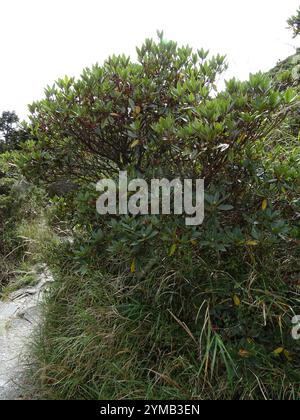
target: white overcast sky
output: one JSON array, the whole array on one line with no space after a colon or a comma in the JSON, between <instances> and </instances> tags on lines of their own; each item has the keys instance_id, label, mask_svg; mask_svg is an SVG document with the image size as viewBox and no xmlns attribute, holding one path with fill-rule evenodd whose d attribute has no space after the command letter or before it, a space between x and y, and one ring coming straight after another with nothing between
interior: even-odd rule
<instances>
[{"instance_id":1,"label":"white overcast sky","mask_svg":"<svg viewBox=\"0 0 300 420\"><path fill-rule=\"evenodd\" d=\"M300 0L112 0L0 0L0 52L1 56L0 75L0 113L4 110L15 110L22 118L26 117L28 104L42 97L44 88L63 75L78 76L83 68L97 62L101 62L113 53L125 53L135 58L135 46L140 45L146 37L156 37L156 29L164 30L166 39L173 39L183 44L210 49L214 53L226 54L230 66L227 77L236 76L241 79L247 78L249 73L269 69L282 59L293 53L297 43L286 28L286 19L298 9Z\"/></svg>"}]
</instances>

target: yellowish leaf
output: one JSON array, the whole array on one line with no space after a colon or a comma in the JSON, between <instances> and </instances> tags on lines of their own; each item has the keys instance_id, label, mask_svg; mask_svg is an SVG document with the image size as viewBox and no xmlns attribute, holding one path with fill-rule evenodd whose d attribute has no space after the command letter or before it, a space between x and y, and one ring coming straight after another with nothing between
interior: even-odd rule
<instances>
[{"instance_id":1,"label":"yellowish leaf","mask_svg":"<svg viewBox=\"0 0 300 420\"><path fill-rule=\"evenodd\" d=\"M140 106L136 106L134 109L134 114L136 115L140 114L141 110L141 107Z\"/></svg>"},{"instance_id":2,"label":"yellowish leaf","mask_svg":"<svg viewBox=\"0 0 300 420\"><path fill-rule=\"evenodd\" d=\"M250 355L250 354L247 350L241 349L239 351L239 356L245 358L249 357Z\"/></svg>"},{"instance_id":3,"label":"yellowish leaf","mask_svg":"<svg viewBox=\"0 0 300 420\"><path fill-rule=\"evenodd\" d=\"M130 148L134 148L139 145L140 141L141 140L135 140L131 143Z\"/></svg>"},{"instance_id":4,"label":"yellowish leaf","mask_svg":"<svg viewBox=\"0 0 300 420\"><path fill-rule=\"evenodd\" d=\"M276 349L272 352L276 355L279 355L283 353L285 351L283 347L280 347Z\"/></svg>"},{"instance_id":5,"label":"yellowish leaf","mask_svg":"<svg viewBox=\"0 0 300 420\"><path fill-rule=\"evenodd\" d=\"M170 249L169 254L170 257L174 255L177 249L177 245L175 244L173 244Z\"/></svg>"},{"instance_id":6,"label":"yellowish leaf","mask_svg":"<svg viewBox=\"0 0 300 420\"><path fill-rule=\"evenodd\" d=\"M196 246L197 245L197 241L196 240L192 240L190 241L193 246Z\"/></svg>"},{"instance_id":7,"label":"yellowish leaf","mask_svg":"<svg viewBox=\"0 0 300 420\"><path fill-rule=\"evenodd\" d=\"M136 264L134 259L131 264L131 265L130 269L131 273L135 273L136 271Z\"/></svg>"},{"instance_id":8,"label":"yellowish leaf","mask_svg":"<svg viewBox=\"0 0 300 420\"><path fill-rule=\"evenodd\" d=\"M286 350L285 349L283 353L285 357L288 361L292 361L293 359L290 352Z\"/></svg>"},{"instance_id":9,"label":"yellowish leaf","mask_svg":"<svg viewBox=\"0 0 300 420\"><path fill-rule=\"evenodd\" d=\"M239 297L240 296L234 295L233 297L233 301L235 305L235 306L239 306L241 305L241 301Z\"/></svg>"},{"instance_id":10,"label":"yellowish leaf","mask_svg":"<svg viewBox=\"0 0 300 420\"><path fill-rule=\"evenodd\" d=\"M260 243L258 241L254 240L248 240L247 242L246 240L246 245L249 246L256 246Z\"/></svg>"},{"instance_id":11,"label":"yellowish leaf","mask_svg":"<svg viewBox=\"0 0 300 420\"><path fill-rule=\"evenodd\" d=\"M262 203L262 210L265 211L267 209L268 205L268 200L266 199L264 199Z\"/></svg>"}]
</instances>

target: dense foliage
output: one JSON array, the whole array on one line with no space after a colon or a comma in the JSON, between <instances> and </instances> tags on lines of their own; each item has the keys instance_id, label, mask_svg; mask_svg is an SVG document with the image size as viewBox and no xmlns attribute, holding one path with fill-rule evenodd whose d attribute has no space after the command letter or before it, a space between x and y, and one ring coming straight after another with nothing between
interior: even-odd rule
<instances>
[{"instance_id":1,"label":"dense foliage","mask_svg":"<svg viewBox=\"0 0 300 420\"><path fill-rule=\"evenodd\" d=\"M80 186L66 197L55 198L47 216L57 232L63 229L75 240L50 250L48 260L58 280L48 303L47 320L38 343L37 352L46 380L43 388L47 395L65 398L266 398L296 399L299 382L299 348L291 336L291 319L299 307L299 245L300 235L299 212L299 141L296 120L291 133L288 125L297 113L299 100L296 83L282 85L283 75L252 74L247 82L229 80L224 91L217 91L216 84L226 66L224 57L211 57L204 49L194 52L188 47L179 48L175 42L164 42L161 33L158 43L148 39L138 51L138 62L132 62L126 57L111 57L101 66L85 69L79 80L65 78L47 89L45 99L31 106L31 132L35 139L23 146L16 159L24 174L33 181L48 185L64 178ZM206 218L202 227L186 228L182 216L98 216L95 207L95 183L103 176L116 177L120 169L129 171L130 177L204 178L206 185Z\"/></svg>"},{"instance_id":2,"label":"dense foliage","mask_svg":"<svg viewBox=\"0 0 300 420\"><path fill-rule=\"evenodd\" d=\"M126 57L113 57L106 61L103 67L97 65L90 69L86 69L79 80L65 78L46 90L46 99L31 106L32 133L39 139L39 147L30 153L26 168L31 175L49 180L61 176L94 181L104 174L111 175L121 169L133 170L144 174L179 175L193 177L205 177L207 183L229 171L237 178L240 167L233 169L239 158L243 158L248 148L265 136L282 121L295 96L291 90L281 92L273 87L267 76L262 74L253 75L248 82L228 81L225 92L217 93L215 83L226 67L223 56L208 58L208 52L200 50L195 53L188 47L180 48L173 42L164 42L162 38L158 44L148 39L138 52L138 63L133 63Z\"/></svg>"},{"instance_id":3,"label":"dense foliage","mask_svg":"<svg viewBox=\"0 0 300 420\"><path fill-rule=\"evenodd\" d=\"M15 143L17 128L17 124L19 121L19 119L15 112L11 112L7 111L3 112L1 117L0 118L0 153L12 147L14 147Z\"/></svg>"},{"instance_id":4,"label":"dense foliage","mask_svg":"<svg viewBox=\"0 0 300 420\"><path fill-rule=\"evenodd\" d=\"M22 143L28 139L28 132L25 125L19 124L19 119L15 112L6 111L1 114L0 121L0 264L1 268L0 273L0 293L1 295L7 286L12 287L26 283L26 263L27 258L25 257L27 246L24 241L20 236L19 231L20 225L31 219L38 213L41 200L41 194L34 186L29 184L22 176L18 167L14 161L13 155L20 149ZM19 283L19 270L22 274L21 278Z\"/></svg>"},{"instance_id":5,"label":"dense foliage","mask_svg":"<svg viewBox=\"0 0 300 420\"><path fill-rule=\"evenodd\" d=\"M159 41L147 40L137 51L137 62L121 56L109 58L104 64L85 69L79 79L65 77L46 89L45 98L31 106L30 124L22 126L26 135L13 150L2 155L5 178L25 176L27 181L53 191L50 198L44 195L29 206L37 214L36 205L43 207L42 226L48 225L61 239L60 243L40 231L40 226L23 230L23 239L35 244L35 249L52 269L57 281L47 299L45 321L34 345L38 362L37 378L42 395L51 398L120 399L133 398L178 399L299 399L300 363L299 343L291 337L292 317L300 311L299 289L300 265L300 203L299 84L295 74L296 61L283 69L281 65L268 74L252 74L247 81L228 80L223 91L218 90L217 84L227 66L224 56L210 57L209 52L202 49L195 52L189 47L181 47L159 34ZM205 179L205 222L200 227L186 227L183 216L99 216L96 211L96 182L104 176L115 178L120 170L128 170L129 178L140 177L149 180L154 177ZM64 184L64 193L55 195L52 187L58 183ZM10 199L16 200L10 189L4 192ZM40 190L30 190L35 198Z\"/></svg>"}]
</instances>

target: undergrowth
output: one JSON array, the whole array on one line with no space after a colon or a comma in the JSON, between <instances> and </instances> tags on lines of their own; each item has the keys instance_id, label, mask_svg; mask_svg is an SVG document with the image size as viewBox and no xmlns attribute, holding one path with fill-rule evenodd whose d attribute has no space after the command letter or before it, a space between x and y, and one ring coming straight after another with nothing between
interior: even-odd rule
<instances>
[{"instance_id":1,"label":"undergrowth","mask_svg":"<svg viewBox=\"0 0 300 420\"><path fill-rule=\"evenodd\" d=\"M49 261L56 277L56 282L47 302L47 317L36 343L35 351L40 363L38 374L40 388L43 396L52 399L272 399L299 399L299 388L300 346L291 338L291 318L299 304L299 290L281 279L288 266L299 265L299 255L289 262L278 256L271 268L265 258L241 272L233 277L230 271L240 265L239 257L232 258L228 265L216 267L213 261L194 260L184 275L171 268L162 267L154 269L147 278L137 280L132 274L122 273L113 275L94 266L83 275L79 274L81 265L74 263L74 257L67 244Z\"/></svg>"}]
</instances>

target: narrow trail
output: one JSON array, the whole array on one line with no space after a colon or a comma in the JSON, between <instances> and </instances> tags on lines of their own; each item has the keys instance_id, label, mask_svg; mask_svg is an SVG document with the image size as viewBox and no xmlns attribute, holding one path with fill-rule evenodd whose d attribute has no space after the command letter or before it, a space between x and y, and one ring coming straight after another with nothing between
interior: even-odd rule
<instances>
[{"instance_id":1,"label":"narrow trail","mask_svg":"<svg viewBox=\"0 0 300 420\"><path fill-rule=\"evenodd\" d=\"M28 347L33 331L38 326L41 319L41 310L40 306L43 296L48 284L53 281L53 277L46 267L43 267L43 271L39 276L39 283L35 286L21 289L13 293L4 301L0 301L0 400L11 400L22 399L26 387L25 378L26 371L28 367L33 361L28 353Z\"/></svg>"}]
</instances>

